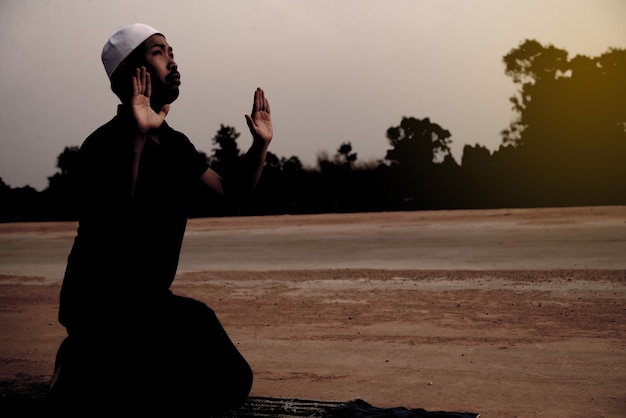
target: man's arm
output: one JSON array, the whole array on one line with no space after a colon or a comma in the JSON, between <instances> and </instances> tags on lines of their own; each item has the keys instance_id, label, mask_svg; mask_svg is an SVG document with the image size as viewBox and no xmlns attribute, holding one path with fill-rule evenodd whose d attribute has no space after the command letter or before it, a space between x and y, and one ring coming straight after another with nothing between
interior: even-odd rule
<instances>
[{"instance_id":1,"label":"man's arm","mask_svg":"<svg viewBox=\"0 0 626 418\"><path fill-rule=\"evenodd\" d=\"M134 194L135 187L138 174L139 163L142 151L147 137L150 131L161 126L170 109L170 105L166 103L157 114L150 106L151 89L151 77L144 66L137 68L133 80L133 94L131 102L132 111L137 125L137 132L135 136L131 183L131 194Z\"/></svg>"},{"instance_id":2,"label":"man's arm","mask_svg":"<svg viewBox=\"0 0 626 418\"><path fill-rule=\"evenodd\" d=\"M207 186L221 195L231 196L236 199L245 198L254 190L260 178L267 153L268 147L273 137L273 129L270 111L270 106L264 92L261 88L257 88L254 94L253 106L250 115L245 115L246 121L252 135L253 142L243 158L240 171L236 173L237 179L224 179L210 167L203 173L202 180Z\"/></svg>"}]
</instances>

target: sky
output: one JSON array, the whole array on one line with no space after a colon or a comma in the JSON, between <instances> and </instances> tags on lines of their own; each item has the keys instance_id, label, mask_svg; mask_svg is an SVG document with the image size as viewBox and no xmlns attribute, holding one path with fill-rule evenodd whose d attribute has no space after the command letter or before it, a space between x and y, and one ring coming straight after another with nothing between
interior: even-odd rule
<instances>
[{"instance_id":1,"label":"sky","mask_svg":"<svg viewBox=\"0 0 626 418\"><path fill-rule=\"evenodd\" d=\"M566 50L571 58L577 55L598 56L612 48L626 48L626 0L179 0L0 0L0 178L12 188L30 186L42 191L48 184L48 178L57 172L57 158L67 146L79 146L86 137L115 114L118 98L112 93L99 54L108 37L127 23L143 22L163 32L173 48L182 78L181 93L167 117L168 124L186 134L199 150L211 155L212 139L222 124L240 131L239 148L244 152L252 140L243 116L250 111L255 87L263 87L270 102L275 134L269 150L280 157L297 156L306 167L315 167L319 155L334 156L342 143L350 142L359 162L382 160L390 146L385 134L388 128L398 126L403 117L428 118L451 132L451 153L460 164L464 145L483 145L493 152L501 145L501 133L515 117L509 99L519 89L505 73L502 58L528 38Z\"/></svg>"}]
</instances>

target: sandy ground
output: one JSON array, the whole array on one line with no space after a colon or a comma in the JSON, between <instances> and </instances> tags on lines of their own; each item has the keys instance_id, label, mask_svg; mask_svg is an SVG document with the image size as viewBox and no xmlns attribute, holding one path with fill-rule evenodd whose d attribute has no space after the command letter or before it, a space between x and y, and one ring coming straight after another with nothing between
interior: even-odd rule
<instances>
[{"instance_id":1,"label":"sandy ground","mask_svg":"<svg viewBox=\"0 0 626 418\"><path fill-rule=\"evenodd\" d=\"M376 406L401 406L434 410L480 412L482 417L626 417L626 207L591 207L585 208L520 209L198 219L190 221L174 291L204 301L214 309L256 373L252 395L347 401L358 397ZM0 224L0 382L45 382L51 375L56 348L65 335L57 320L57 299L65 262L77 226L72 223Z\"/></svg>"}]
</instances>

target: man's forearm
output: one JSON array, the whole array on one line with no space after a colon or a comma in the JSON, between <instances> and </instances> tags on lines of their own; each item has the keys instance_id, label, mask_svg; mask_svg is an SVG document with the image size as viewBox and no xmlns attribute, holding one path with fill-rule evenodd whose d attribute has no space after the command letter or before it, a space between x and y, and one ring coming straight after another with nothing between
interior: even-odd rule
<instances>
[{"instance_id":1,"label":"man's forearm","mask_svg":"<svg viewBox=\"0 0 626 418\"><path fill-rule=\"evenodd\" d=\"M253 191L256 187L261 176L265 162L268 148L268 145L262 141L255 140L252 144L242 159L241 173L239 175L239 193L241 198L247 198Z\"/></svg>"}]
</instances>

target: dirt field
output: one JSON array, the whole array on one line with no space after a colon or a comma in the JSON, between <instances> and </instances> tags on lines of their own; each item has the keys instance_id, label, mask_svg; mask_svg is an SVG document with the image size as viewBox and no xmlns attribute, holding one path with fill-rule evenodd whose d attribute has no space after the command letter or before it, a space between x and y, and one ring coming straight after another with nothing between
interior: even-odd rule
<instances>
[{"instance_id":1,"label":"dirt field","mask_svg":"<svg viewBox=\"0 0 626 418\"><path fill-rule=\"evenodd\" d=\"M492 210L195 219L190 221L174 291L204 301L214 309L256 373L252 395L347 401L358 397L376 406L401 406L434 410L480 412L482 417L626 417L626 207ZM1 389L24 382L45 382L52 372L55 350L66 333L56 319L59 285L76 226L72 223L0 224L0 373Z\"/></svg>"}]
</instances>

